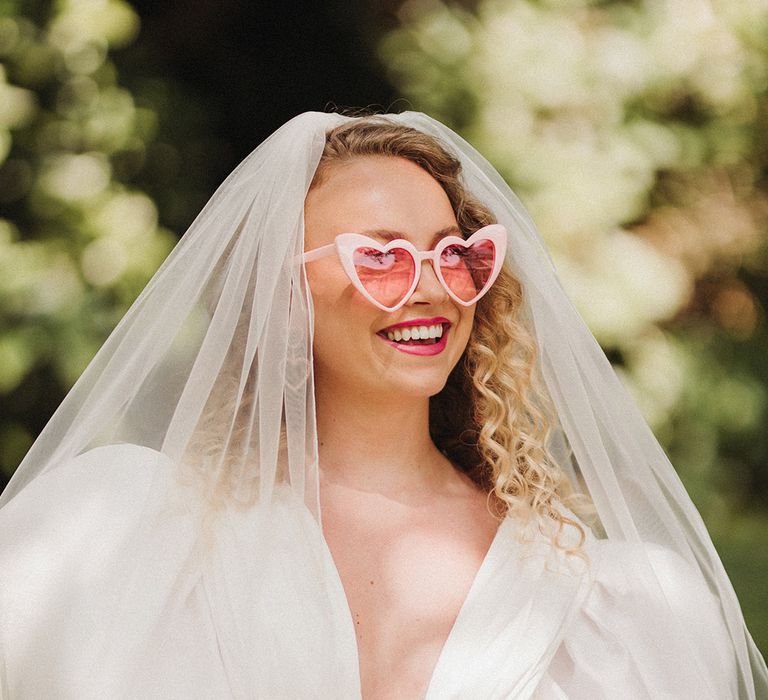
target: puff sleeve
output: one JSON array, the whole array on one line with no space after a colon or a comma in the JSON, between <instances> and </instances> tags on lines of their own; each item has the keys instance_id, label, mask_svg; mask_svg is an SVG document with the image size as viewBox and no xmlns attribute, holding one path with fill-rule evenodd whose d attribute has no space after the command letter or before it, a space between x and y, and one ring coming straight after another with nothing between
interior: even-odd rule
<instances>
[{"instance_id":1,"label":"puff sleeve","mask_svg":"<svg viewBox=\"0 0 768 700\"><path fill-rule=\"evenodd\" d=\"M589 550L593 576L589 593L567 632L535 696L540 700L621 698L627 700L674 698L725 700L738 697L735 661L732 656L732 644L716 598L707 588L700 574L675 552L657 545L594 541Z\"/></svg>"}]
</instances>

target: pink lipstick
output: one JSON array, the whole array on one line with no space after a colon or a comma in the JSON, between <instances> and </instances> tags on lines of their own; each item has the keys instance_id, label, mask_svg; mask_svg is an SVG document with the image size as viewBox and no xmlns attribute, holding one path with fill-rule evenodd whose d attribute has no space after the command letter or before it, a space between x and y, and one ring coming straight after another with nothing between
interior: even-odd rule
<instances>
[{"instance_id":1,"label":"pink lipstick","mask_svg":"<svg viewBox=\"0 0 768 700\"><path fill-rule=\"evenodd\" d=\"M446 317L433 317L431 318L423 318L411 319L388 326L379 331L381 333L385 333L390 330L403 327L416 326L427 326L440 324L444 326L447 324L450 327L451 323Z\"/></svg>"},{"instance_id":2,"label":"pink lipstick","mask_svg":"<svg viewBox=\"0 0 768 700\"><path fill-rule=\"evenodd\" d=\"M423 356L430 356L439 354L444 350L447 344L447 335L452 324L444 317L412 319L391 325L376 334L386 343L407 354ZM407 340L393 340L388 337L388 333L401 328L424 326L428 327L437 325L442 326L442 335L438 338L434 338L429 342L421 339ZM401 336L398 331L397 337Z\"/></svg>"}]
</instances>

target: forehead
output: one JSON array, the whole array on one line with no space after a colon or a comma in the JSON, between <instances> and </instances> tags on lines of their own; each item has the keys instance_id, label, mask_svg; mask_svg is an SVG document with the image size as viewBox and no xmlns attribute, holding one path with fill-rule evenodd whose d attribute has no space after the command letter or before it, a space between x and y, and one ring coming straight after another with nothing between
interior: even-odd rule
<instances>
[{"instance_id":1,"label":"forehead","mask_svg":"<svg viewBox=\"0 0 768 700\"><path fill-rule=\"evenodd\" d=\"M354 232L365 234L383 241L404 238L411 241L418 248L427 247L446 235L458 235L458 228L454 212L447 195L439 183L424 170L413 162L400 158L375 156L362 158L328 166L319 185L310 191L305 201L305 236L308 248L330 243L338 233Z\"/></svg>"}]
</instances>

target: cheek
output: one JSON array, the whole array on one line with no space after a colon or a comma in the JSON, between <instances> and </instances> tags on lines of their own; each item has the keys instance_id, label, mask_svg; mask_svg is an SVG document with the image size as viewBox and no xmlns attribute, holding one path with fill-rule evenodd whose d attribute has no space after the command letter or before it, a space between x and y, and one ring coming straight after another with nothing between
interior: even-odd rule
<instances>
[{"instance_id":1,"label":"cheek","mask_svg":"<svg viewBox=\"0 0 768 700\"><path fill-rule=\"evenodd\" d=\"M333 352L337 354L353 343L355 337L362 337L372 321L372 315L367 303L360 298L343 271L339 274L338 270L314 270L306 272L312 298L314 313L314 346L316 351L321 353L328 346L332 346Z\"/></svg>"},{"instance_id":2,"label":"cheek","mask_svg":"<svg viewBox=\"0 0 768 700\"><path fill-rule=\"evenodd\" d=\"M317 264L311 269L307 270L307 278L314 306L316 323L319 319L323 323L334 318L333 310L344 300L346 289L349 285L349 281L344 273L334 268Z\"/></svg>"},{"instance_id":3,"label":"cheek","mask_svg":"<svg viewBox=\"0 0 768 700\"><path fill-rule=\"evenodd\" d=\"M462 307L460 313L459 333L457 334L461 352L465 349L471 335L474 323L475 307Z\"/></svg>"}]
</instances>

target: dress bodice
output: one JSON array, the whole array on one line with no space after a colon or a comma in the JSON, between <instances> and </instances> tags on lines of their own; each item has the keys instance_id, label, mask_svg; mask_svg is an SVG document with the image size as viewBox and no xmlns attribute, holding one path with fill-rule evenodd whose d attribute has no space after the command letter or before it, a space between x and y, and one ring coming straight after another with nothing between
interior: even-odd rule
<instances>
[{"instance_id":1,"label":"dress bodice","mask_svg":"<svg viewBox=\"0 0 768 700\"><path fill-rule=\"evenodd\" d=\"M361 698L355 634L343 587L318 523L286 486L278 489L270 505L218 513L204 537L183 503L173 499L172 468L159 453L130 444L96 448L67 466L41 476L0 512L0 687L8 698L185 698ZM454 698L535 698L539 700L615 698L737 698L731 660L717 641L725 638L710 592L693 584L685 561L662 547L587 539L584 557L563 554L542 537L522 541L516 521L508 517L500 526L445 643L428 685L427 700ZM690 623L682 643L657 637L658 623L672 606ZM651 563L654 581L637 580L634 562L644 556Z\"/></svg>"}]
</instances>

